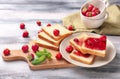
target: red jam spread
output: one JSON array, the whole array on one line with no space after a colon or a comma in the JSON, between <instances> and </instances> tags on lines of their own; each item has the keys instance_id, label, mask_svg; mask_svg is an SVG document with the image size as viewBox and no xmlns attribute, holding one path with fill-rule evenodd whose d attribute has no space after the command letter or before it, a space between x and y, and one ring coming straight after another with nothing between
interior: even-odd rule
<instances>
[{"instance_id":1,"label":"red jam spread","mask_svg":"<svg viewBox=\"0 0 120 79\"><path fill-rule=\"evenodd\" d=\"M99 50L105 50L106 48L106 36L102 36L99 38L93 38L91 37L86 39L85 41L85 45L87 48Z\"/></svg>"},{"instance_id":2,"label":"red jam spread","mask_svg":"<svg viewBox=\"0 0 120 79\"><path fill-rule=\"evenodd\" d=\"M75 54L79 56L82 56L87 58L91 55L89 54L84 54L80 51L76 51L78 50L74 51L74 55Z\"/></svg>"}]
</instances>

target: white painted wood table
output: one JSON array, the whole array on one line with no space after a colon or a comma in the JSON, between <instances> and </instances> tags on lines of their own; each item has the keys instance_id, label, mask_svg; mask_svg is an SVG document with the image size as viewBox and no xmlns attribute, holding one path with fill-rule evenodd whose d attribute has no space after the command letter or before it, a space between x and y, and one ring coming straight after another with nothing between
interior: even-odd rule
<instances>
[{"instance_id":1,"label":"white painted wood table","mask_svg":"<svg viewBox=\"0 0 120 79\"><path fill-rule=\"evenodd\" d=\"M79 11L80 7L86 0L41 0L0 0L0 79L90 79L88 78L95 79L99 79L97 78L103 79L101 78L108 79L119 79L120 77L120 36L108 36L112 42L115 46L117 51L117 55L113 61L106 65L102 67L89 69L89 68L76 67L72 68L54 69L50 69L34 71L30 70L27 63L23 61L6 62L2 59L1 55L4 48L16 49L20 49L21 46L28 43L30 40L35 39L37 35L37 31L38 31L40 27L37 26L35 22L39 19L40 20L42 21L42 26L46 25L48 23L54 24L57 23L61 23L61 19L65 16L74 12ZM30 38L25 38L25 39L21 37L22 32L19 28L19 24L23 21L26 25L27 30L30 32ZM110 4L120 4L120 0L109 0L110 2Z\"/></svg>"}]
</instances>

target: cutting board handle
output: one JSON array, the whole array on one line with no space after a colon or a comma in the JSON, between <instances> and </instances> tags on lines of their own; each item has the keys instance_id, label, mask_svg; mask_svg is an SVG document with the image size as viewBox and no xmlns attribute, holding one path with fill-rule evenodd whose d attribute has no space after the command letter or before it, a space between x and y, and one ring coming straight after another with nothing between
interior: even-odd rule
<instances>
[{"instance_id":1,"label":"cutting board handle","mask_svg":"<svg viewBox=\"0 0 120 79\"><path fill-rule=\"evenodd\" d=\"M24 60L28 62L28 58L27 57L28 53L23 53L23 51L21 50L11 50L10 55L8 56L4 56L6 55L2 54L3 59L6 61L21 60Z\"/></svg>"}]
</instances>

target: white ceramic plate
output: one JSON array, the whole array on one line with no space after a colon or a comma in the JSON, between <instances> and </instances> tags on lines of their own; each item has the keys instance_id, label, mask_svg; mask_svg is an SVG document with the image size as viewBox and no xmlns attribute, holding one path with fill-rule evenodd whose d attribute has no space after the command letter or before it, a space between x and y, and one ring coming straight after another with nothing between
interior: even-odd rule
<instances>
[{"instance_id":1,"label":"white ceramic plate","mask_svg":"<svg viewBox=\"0 0 120 79\"><path fill-rule=\"evenodd\" d=\"M80 35L81 33L80 31L79 33L75 33L69 36L62 41L60 45L60 51L64 59L65 59L69 62L73 64L78 66L91 68L98 67L105 65L112 61L116 55L116 50L114 46L110 40L108 38L107 41L107 49L106 54L107 52L106 57L103 58L101 57L96 56L98 57L96 57L93 64L89 65L76 61L70 58L69 53L67 53L65 49L66 47L66 46L70 45L69 42L69 40L75 37ZM95 35L97 34L90 33L89 34Z\"/></svg>"}]
</instances>

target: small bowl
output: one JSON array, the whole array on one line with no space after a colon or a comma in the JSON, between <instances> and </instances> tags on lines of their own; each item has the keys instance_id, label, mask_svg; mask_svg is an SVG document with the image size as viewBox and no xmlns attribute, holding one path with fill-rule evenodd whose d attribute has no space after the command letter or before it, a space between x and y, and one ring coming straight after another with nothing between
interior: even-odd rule
<instances>
[{"instance_id":1,"label":"small bowl","mask_svg":"<svg viewBox=\"0 0 120 79\"><path fill-rule=\"evenodd\" d=\"M104 17L106 14L106 9L108 2L104 2L101 0L90 0L88 1L84 4L83 5L80 10L80 13L81 17L82 17L90 19L98 19ZM82 11L83 7L88 6L88 4L92 4L96 7L99 8L100 12L101 13L97 15L92 17L87 17L82 14Z\"/></svg>"},{"instance_id":2,"label":"small bowl","mask_svg":"<svg viewBox=\"0 0 120 79\"><path fill-rule=\"evenodd\" d=\"M108 16L106 10L107 5L108 7L108 2L105 2L101 0L91 0L87 1L81 8L80 11L80 17L82 21L87 28L96 28L100 27ZM83 15L82 12L83 7L88 6L88 4L92 4L96 7L99 8L100 12L101 13L95 16L89 17Z\"/></svg>"}]
</instances>

